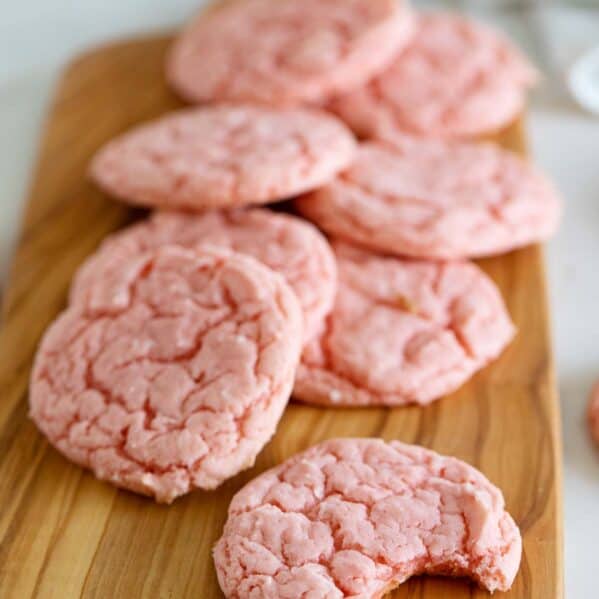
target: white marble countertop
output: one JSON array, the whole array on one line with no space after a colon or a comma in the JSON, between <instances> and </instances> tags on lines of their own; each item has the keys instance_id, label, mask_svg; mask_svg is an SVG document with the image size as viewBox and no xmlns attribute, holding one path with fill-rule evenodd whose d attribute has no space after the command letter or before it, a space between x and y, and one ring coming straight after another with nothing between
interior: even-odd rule
<instances>
[{"instance_id":1,"label":"white marble countertop","mask_svg":"<svg viewBox=\"0 0 599 599\"><path fill-rule=\"evenodd\" d=\"M583 114L559 90L559 75L574 58L593 43L599 43L599 12L553 9L540 19L549 40L549 61L554 64L555 72L545 90L534 97L529 124L534 154L538 163L550 173L562 190L565 200L565 217L560 233L548 247L548 259L555 344L563 415L566 563L567 596L571 599L590 599L598 596L595 547L599 530L599 454L592 449L583 422L587 394L594 379L599 378L599 281L595 260L599 255L599 119ZM172 26L183 21L200 3L196 0L87 0L78 4L67 0L21 0L4 7L0 28L0 144L0 285L5 275L34 158L42 119L60 66L76 52L93 43L131 33ZM528 23L520 18L501 17L492 19L509 30L535 55L534 37Z\"/></svg>"}]
</instances>

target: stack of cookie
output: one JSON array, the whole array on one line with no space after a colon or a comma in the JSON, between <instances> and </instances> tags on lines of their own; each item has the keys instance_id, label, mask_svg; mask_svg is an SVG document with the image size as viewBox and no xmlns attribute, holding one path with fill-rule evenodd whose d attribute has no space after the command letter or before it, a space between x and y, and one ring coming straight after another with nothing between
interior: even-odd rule
<instances>
[{"instance_id":1,"label":"stack of cookie","mask_svg":"<svg viewBox=\"0 0 599 599\"><path fill-rule=\"evenodd\" d=\"M499 254L549 237L558 225L560 206L554 187L530 164L481 138L508 126L521 112L537 73L508 41L484 27L450 14L416 14L397 0L237 0L197 17L174 44L165 67L169 82L184 99L199 104L125 133L99 150L90 167L91 178L106 192L126 202L157 209L144 220L108 238L80 268L71 287L69 307L48 330L40 346L32 375L30 413L43 434L67 457L114 484L167 503L196 488L211 490L250 465L274 433L289 399L325 406L398 406L429 403L454 390L503 351L516 332L497 287L469 258ZM320 444L256 479L236 496L214 556L220 583L227 597L378 597L416 573L469 575L490 591L509 589L520 562L521 538L497 488L465 463L395 442L348 439ZM291 199L286 212L257 206Z\"/></svg>"}]
</instances>

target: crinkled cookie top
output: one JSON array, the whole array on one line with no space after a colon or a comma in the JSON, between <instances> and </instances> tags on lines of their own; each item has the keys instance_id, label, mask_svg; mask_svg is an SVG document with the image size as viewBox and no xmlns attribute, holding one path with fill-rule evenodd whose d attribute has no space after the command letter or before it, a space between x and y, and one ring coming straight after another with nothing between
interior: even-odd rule
<instances>
[{"instance_id":1,"label":"crinkled cookie top","mask_svg":"<svg viewBox=\"0 0 599 599\"><path fill-rule=\"evenodd\" d=\"M175 42L167 62L167 77L174 89L189 101L199 102L222 101L254 101L277 105L304 102L323 102L335 93L344 92L364 83L383 70L411 37L413 22L411 13L403 0L251 0L229 4L199 15Z\"/></svg>"},{"instance_id":2,"label":"crinkled cookie top","mask_svg":"<svg viewBox=\"0 0 599 599\"><path fill-rule=\"evenodd\" d=\"M476 265L466 262L433 262L380 256L338 242L333 245L338 262L339 280L335 305L320 335L304 348L294 387L294 397L307 403L342 406L426 404L457 389L479 369L498 356L511 340L515 330L497 287Z\"/></svg>"},{"instance_id":3,"label":"crinkled cookie top","mask_svg":"<svg viewBox=\"0 0 599 599\"><path fill-rule=\"evenodd\" d=\"M264 107L221 105L212 107L181 110L135 128L109 142L94 156L90 170L92 178L103 189L127 202L155 207L199 210L274 202L312 189L329 181L352 161L355 151L355 139L344 124L330 114L314 109L297 109L275 110Z\"/></svg>"},{"instance_id":4,"label":"crinkled cookie top","mask_svg":"<svg viewBox=\"0 0 599 599\"><path fill-rule=\"evenodd\" d=\"M281 276L247 256L206 248L199 252L168 246L125 260L119 269L95 282L85 300L67 309L46 332L36 356L30 387L31 416L43 433L68 458L91 469L100 478L167 503L196 487L211 489L253 463L256 455L271 437L289 397L301 344L301 311L294 295Z\"/></svg>"},{"instance_id":5,"label":"crinkled cookie top","mask_svg":"<svg viewBox=\"0 0 599 599\"><path fill-rule=\"evenodd\" d=\"M360 145L355 161L332 182L296 201L298 210L328 232L378 251L413 257L444 259L487 256L506 252L524 245L545 240L556 231L560 217L561 205L557 191L545 176L525 160L493 144L454 142L393 135L386 144L370 142Z\"/></svg>"},{"instance_id":6,"label":"crinkled cookie top","mask_svg":"<svg viewBox=\"0 0 599 599\"><path fill-rule=\"evenodd\" d=\"M210 244L250 255L274 270L282 274L297 296L304 314L304 334L306 340L311 339L319 330L326 315L331 310L336 290L336 262L328 242L313 225L293 216L260 209L243 210L237 209L226 211L214 211L198 214L165 211L153 213L149 218L118 232L103 242L99 250L88 258L75 276L70 297L73 303L85 298L90 287L98 279L119 268L123 260L147 250L169 244L193 247L203 244Z\"/></svg>"},{"instance_id":7,"label":"crinkled cookie top","mask_svg":"<svg viewBox=\"0 0 599 599\"><path fill-rule=\"evenodd\" d=\"M505 37L483 25L460 16L440 13L425 14L416 17L415 32L405 50L397 54L389 68L365 85L335 100L330 108L339 115L361 136L370 137L394 130L413 134L455 138L478 136L498 131L512 122L524 108L526 90L535 83L538 74L516 47Z\"/></svg>"},{"instance_id":8,"label":"crinkled cookie top","mask_svg":"<svg viewBox=\"0 0 599 599\"><path fill-rule=\"evenodd\" d=\"M415 446L375 439L337 439L319 444L261 475L244 487L233 499L224 531L214 550L215 563L221 588L229 599L296 599L300 597L375 599L416 574L469 576L489 591L509 589L518 570L521 554L521 538L517 526L505 509L502 493L478 471L461 461Z\"/></svg>"}]
</instances>

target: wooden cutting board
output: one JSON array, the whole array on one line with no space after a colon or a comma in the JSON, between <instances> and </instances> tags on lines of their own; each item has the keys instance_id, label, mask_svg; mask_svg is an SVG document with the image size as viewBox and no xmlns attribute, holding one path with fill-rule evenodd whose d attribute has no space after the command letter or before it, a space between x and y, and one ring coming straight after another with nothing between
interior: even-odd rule
<instances>
[{"instance_id":1,"label":"wooden cutting board","mask_svg":"<svg viewBox=\"0 0 599 599\"><path fill-rule=\"evenodd\" d=\"M0 596L4 599L97 597L102 599L165 598L221 598L211 558L211 548L221 532L230 498L246 481L294 453L324 439L341 436L374 436L417 443L463 459L481 469L504 492L508 506L524 535L524 557L512 591L502 596L514 599L556 599L562 597L561 447L559 417L550 340L542 250L537 246L481 262L482 267L499 284L520 333L502 357L456 393L426 408L321 409L291 404L273 440L261 454L255 467L231 480L215 493L195 492L167 507L99 482L89 473L71 464L49 446L27 417L27 380L36 346L45 328L65 305L66 292L74 270L106 234L140 215L103 195L86 180L86 167L93 152L104 142L134 124L180 106L163 82L162 65L168 37L125 42L93 50L70 65L62 77L46 125L3 309L0 336ZM418 578L405 583L392 597L430 599L489 596L465 580ZM502 134L500 142L520 152L524 151L523 125L521 121Z\"/></svg>"}]
</instances>

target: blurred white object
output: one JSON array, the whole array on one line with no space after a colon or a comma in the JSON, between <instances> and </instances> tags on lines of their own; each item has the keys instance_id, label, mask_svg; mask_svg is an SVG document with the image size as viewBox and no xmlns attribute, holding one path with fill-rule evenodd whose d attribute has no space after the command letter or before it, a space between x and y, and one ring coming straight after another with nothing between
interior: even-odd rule
<instances>
[{"instance_id":1,"label":"blurred white object","mask_svg":"<svg viewBox=\"0 0 599 599\"><path fill-rule=\"evenodd\" d=\"M568 86L574 98L584 109L595 114L599 114L599 46L597 46L576 61L569 71L568 76Z\"/></svg>"}]
</instances>

